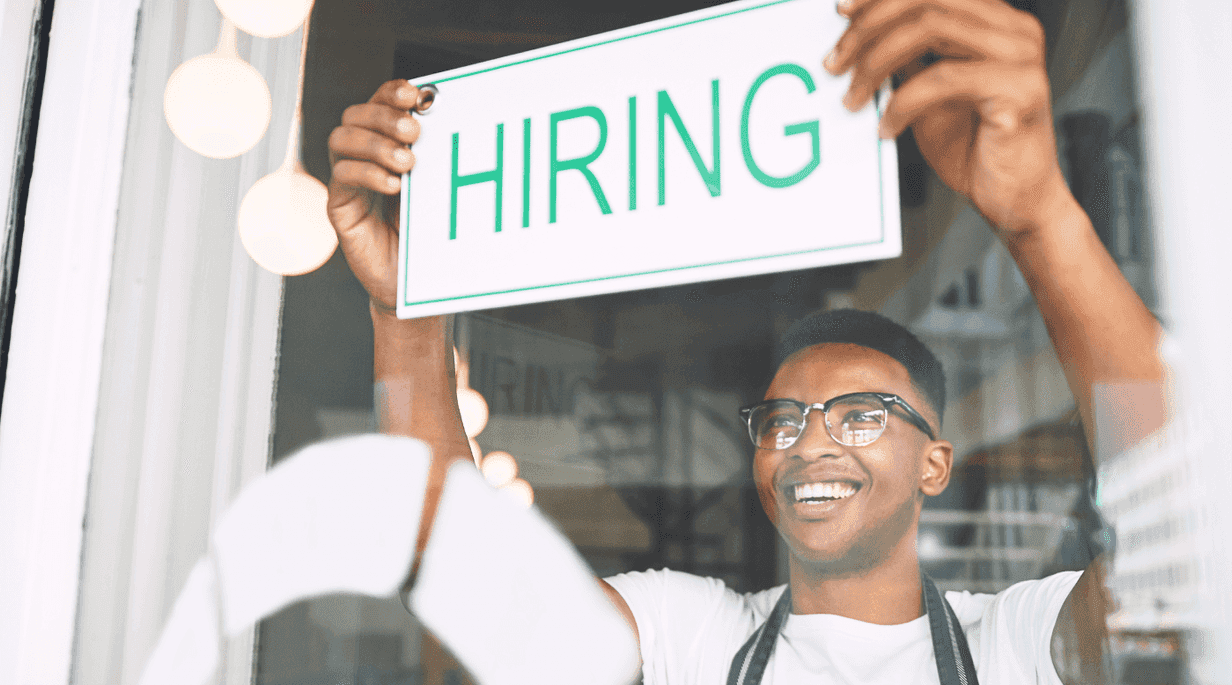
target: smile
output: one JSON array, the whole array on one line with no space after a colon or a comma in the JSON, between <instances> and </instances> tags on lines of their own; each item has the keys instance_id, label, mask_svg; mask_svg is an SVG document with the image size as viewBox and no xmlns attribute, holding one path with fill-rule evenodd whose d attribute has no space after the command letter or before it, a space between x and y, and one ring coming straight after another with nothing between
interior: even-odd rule
<instances>
[{"instance_id":1,"label":"smile","mask_svg":"<svg viewBox=\"0 0 1232 685\"><path fill-rule=\"evenodd\" d=\"M791 492L796 503L821 503L842 500L852 496L861 489L859 484L842 481L828 481L795 485Z\"/></svg>"}]
</instances>

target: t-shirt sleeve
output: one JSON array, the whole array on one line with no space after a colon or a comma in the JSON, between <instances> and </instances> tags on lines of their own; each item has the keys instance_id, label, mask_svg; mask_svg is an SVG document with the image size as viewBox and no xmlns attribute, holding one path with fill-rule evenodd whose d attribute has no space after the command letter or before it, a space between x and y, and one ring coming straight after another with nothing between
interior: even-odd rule
<instances>
[{"instance_id":1,"label":"t-shirt sleeve","mask_svg":"<svg viewBox=\"0 0 1232 685\"><path fill-rule=\"evenodd\" d=\"M977 671L983 681L985 673L1009 676L1004 678L994 677L990 682L1013 682L1019 678L1010 676L1006 669L1012 669L1017 675L1026 674L1030 683L1057 685L1061 682L1052 663L1051 650L1051 637L1061 607L1083 572L1073 571L1058 573L1042 579L1018 583L993 597L984 609L976 638L980 646L972 645L973 651L978 653Z\"/></svg>"},{"instance_id":2,"label":"t-shirt sleeve","mask_svg":"<svg viewBox=\"0 0 1232 685\"><path fill-rule=\"evenodd\" d=\"M638 630L645 685L664 685L696 682L699 676L698 665L703 662L702 651L715 646L714 641L729 642L728 632L738 633L745 623L751 624L754 619L743 598L717 579L664 569L622 574L604 579L623 597L633 614ZM710 634L718 627L722 627L724 635Z\"/></svg>"}]
</instances>

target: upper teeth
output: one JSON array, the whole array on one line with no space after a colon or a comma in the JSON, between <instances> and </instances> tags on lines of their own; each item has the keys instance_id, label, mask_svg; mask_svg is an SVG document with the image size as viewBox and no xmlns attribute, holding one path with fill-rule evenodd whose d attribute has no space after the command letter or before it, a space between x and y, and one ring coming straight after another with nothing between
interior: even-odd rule
<instances>
[{"instance_id":1,"label":"upper teeth","mask_svg":"<svg viewBox=\"0 0 1232 685\"><path fill-rule=\"evenodd\" d=\"M847 483L825 482L823 483L802 484L795 486L795 497L797 501L805 499L818 498L826 498L841 499L853 495L856 491L856 487Z\"/></svg>"}]
</instances>

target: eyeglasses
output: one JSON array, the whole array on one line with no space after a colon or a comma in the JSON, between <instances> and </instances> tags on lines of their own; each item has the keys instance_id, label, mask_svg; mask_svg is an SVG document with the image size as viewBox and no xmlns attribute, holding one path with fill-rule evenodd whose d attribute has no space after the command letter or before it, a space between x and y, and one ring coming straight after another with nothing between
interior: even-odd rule
<instances>
[{"instance_id":1,"label":"eyeglasses","mask_svg":"<svg viewBox=\"0 0 1232 685\"><path fill-rule=\"evenodd\" d=\"M815 409L821 409L828 434L837 442L849 446L865 446L872 443L884 432L891 407L896 405L902 408L905 418L932 439L936 439L934 433L923 416L897 395L872 392L861 392L842 395L821 403L809 404L789 399L773 399L740 409L740 415L746 424L750 438L758 449L773 450L786 449L795 443L806 427L809 414Z\"/></svg>"}]
</instances>

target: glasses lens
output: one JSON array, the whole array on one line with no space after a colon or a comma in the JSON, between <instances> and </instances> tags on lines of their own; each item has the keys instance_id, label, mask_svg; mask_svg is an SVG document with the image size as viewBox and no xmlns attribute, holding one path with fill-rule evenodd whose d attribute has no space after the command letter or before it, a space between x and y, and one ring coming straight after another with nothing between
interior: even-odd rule
<instances>
[{"instance_id":1,"label":"glasses lens","mask_svg":"<svg viewBox=\"0 0 1232 685\"><path fill-rule=\"evenodd\" d=\"M799 407L789 402L773 402L755 407L749 415L749 434L756 448L771 450L788 448L800 436L804 422L804 416Z\"/></svg>"},{"instance_id":2,"label":"glasses lens","mask_svg":"<svg viewBox=\"0 0 1232 685\"><path fill-rule=\"evenodd\" d=\"M857 395L833 403L826 415L826 422L829 431L836 441L849 446L862 446L870 444L878 438L884 430L887 418L887 411L883 402L874 395Z\"/></svg>"}]
</instances>

